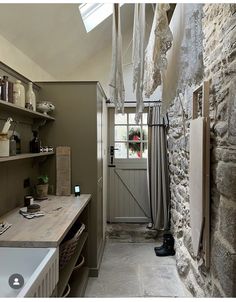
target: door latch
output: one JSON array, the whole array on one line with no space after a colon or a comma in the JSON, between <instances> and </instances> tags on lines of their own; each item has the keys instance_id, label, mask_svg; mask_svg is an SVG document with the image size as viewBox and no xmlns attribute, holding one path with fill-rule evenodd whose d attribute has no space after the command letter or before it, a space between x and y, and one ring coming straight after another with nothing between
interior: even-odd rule
<instances>
[{"instance_id":1,"label":"door latch","mask_svg":"<svg viewBox=\"0 0 236 302\"><path fill-rule=\"evenodd\" d=\"M109 167L115 167L114 162L114 154L115 150L120 150L116 148L113 147L115 146L110 146L110 162L108 166Z\"/></svg>"}]
</instances>

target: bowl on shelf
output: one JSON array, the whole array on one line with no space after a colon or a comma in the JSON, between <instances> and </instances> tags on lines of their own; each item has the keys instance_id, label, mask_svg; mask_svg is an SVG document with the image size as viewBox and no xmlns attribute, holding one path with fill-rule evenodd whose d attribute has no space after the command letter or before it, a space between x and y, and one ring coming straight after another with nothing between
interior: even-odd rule
<instances>
[{"instance_id":1,"label":"bowl on shelf","mask_svg":"<svg viewBox=\"0 0 236 302\"><path fill-rule=\"evenodd\" d=\"M56 108L55 107L51 102L45 101L40 101L42 102L38 102L36 106L37 110L38 111L46 115L48 114L48 112L52 111Z\"/></svg>"}]
</instances>

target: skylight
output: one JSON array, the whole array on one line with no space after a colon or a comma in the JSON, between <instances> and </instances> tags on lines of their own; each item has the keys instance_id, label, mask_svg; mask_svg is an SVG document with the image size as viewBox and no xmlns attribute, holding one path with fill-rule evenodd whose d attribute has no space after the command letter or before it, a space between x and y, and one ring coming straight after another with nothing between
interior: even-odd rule
<instances>
[{"instance_id":1,"label":"skylight","mask_svg":"<svg viewBox=\"0 0 236 302\"><path fill-rule=\"evenodd\" d=\"M113 13L113 4L111 3L84 3L79 5L79 9L85 26L87 32L91 31L93 29L107 18ZM120 4L121 7L124 4Z\"/></svg>"}]
</instances>

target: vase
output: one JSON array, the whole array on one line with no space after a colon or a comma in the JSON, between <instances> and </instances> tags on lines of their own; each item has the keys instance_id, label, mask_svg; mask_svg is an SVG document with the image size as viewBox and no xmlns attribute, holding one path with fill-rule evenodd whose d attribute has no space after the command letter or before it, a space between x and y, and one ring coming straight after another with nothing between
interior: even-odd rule
<instances>
[{"instance_id":1,"label":"vase","mask_svg":"<svg viewBox=\"0 0 236 302\"><path fill-rule=\"evenodd\" d=\"M20 80L16 80L15 84L14 82L13 91L13 103L18 106L25 108L25 89L23 85L22 85Z\"/></svg>"},{"instance_id":2,"label":"vase","mask_svg":"<svg viewBox=\"0 0 236 302\"><path fill-rule=\"evenodd\" d=\"M48 184L41 184L39 185L40 184L36 185L36 199L42 200L47 198L48 192Z\"/></svg>"},{"instance_id":3,"label":"vase","mask_svg":"<svg viewBox=\"0 0 236 302\"><path fill-rule=\"evenodd\" d=\"M33 90L33 84L34 83L30 82L29 81L28 88L26 95L26 102L25 106L26 108L31 110L36 111L36 98L35 94Z\"/></svg>"}]
</instances>

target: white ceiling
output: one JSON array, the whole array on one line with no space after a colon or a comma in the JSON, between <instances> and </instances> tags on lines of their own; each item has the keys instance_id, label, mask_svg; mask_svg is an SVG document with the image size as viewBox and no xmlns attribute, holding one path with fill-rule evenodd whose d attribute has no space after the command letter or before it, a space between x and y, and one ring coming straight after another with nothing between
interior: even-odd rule
<instances>
[{"instance_id":1,"label":"white ceiling","mask_svg":"<svg viewBox=\"0 0 236 302\"><path fill-rule=\"evenodd\" d=\"M0 34L8 40L37 63L44 69L55 77L68 74L78 66L84 62L111 43L111 38L112 18L111 16L89 33L86 32L78 8L78 4L0 4ZM124 31L133 26L133 4L124 4L121 8L122 27Z\"/></svg>"}]
</instances>

